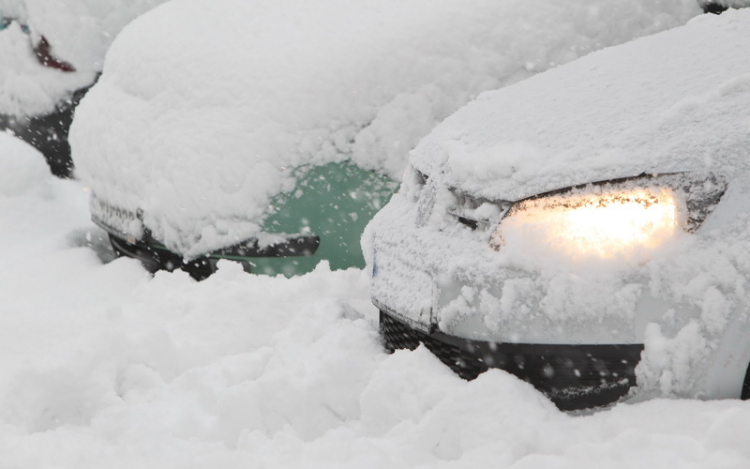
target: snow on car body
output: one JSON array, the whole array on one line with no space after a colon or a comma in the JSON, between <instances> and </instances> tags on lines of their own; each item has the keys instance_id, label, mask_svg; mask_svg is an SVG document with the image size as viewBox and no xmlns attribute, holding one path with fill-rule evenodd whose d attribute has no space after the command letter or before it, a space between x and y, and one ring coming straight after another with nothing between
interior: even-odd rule
<instances>
[{"instance_id":1,"label":"snow on car body","mask_svg":"<svg viewBox=\"0 0 750 469\"><path fill-rule=\"evenodd\" d=\"M750 128L746 110L750 104L750 63L745 45L750 38L750 10L698 17L686 26L601 51L502 90L485 93L440 124L411 154L411 165L400 191L370 224L363 241L373 267L372 298L381 311L381 327L391 348L414 347L421 341L458 372L470 378L489 367L500 367L529 380L565 409L604 405L628 396L668 395L723 398L741 396L750 357L747 281L750 275L750 158Z\"/></svg>"},{"instance_id":2,"label":"snow on car body","mask_svg":"<svg viewBox=\"0 0 750 469\"><path fill-rule=\"evenodd\" d=\"M480 92L511 83L599 48L681 24L700 11L695 1L588 1L565 5L552 1L531 2L392 0L375 2L326 0L316 2L221 0L207 9L204 2L187 0L171 3L142 17L124 32L110 51L102 78L79 108L72 130L73 152L79 177L93 189L92 216L111 232L120 249L138 258L154 251L170 257L171 263L229 256L256 264L268 256L257 256L259 245L286 244L286 236L316 235L327 255L306 256L308 267L293 266L291 272L303 272L322 258L330 259L333 268L364 264L358 246L362 228L390 191L375 190L370 204L344 215L360 225L347 240L337 240L334 231L320 233L309 219L317 213L298 214L286 231L267 222L271 214L286 210L277 199L310 199L299 183L309 169L337 163L352 171L374 170L397 181L404 172L406 154L431 127ZM321 199L319 206L336 208L340 202ZM271 231L273 240L261 240ZM334 225L346 226L344 218ZM271 273L279 268L266 265Z\"/></svg>"},{"instance_id":3,"label":"snow on car body","mask_svg":"<svg viewBox=\"0 0 750 469\"><path fill-rule=\"evenodd\" d=\"M81 97L95 80L101 70L106 50L122 28L135 17L166 0L69 0L65 1L33 0L0 0L0 56L2 63L0 70L0 129L10 129L18 136L42 151L54 173L61 176L70 176L70 151L67 141L67 134L73 111Z\"/></svg>"}]
</instances>

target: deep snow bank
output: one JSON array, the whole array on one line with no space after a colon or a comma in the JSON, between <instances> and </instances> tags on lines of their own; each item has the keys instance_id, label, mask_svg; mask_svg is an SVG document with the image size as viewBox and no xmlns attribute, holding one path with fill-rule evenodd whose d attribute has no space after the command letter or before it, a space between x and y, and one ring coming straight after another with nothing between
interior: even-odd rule
<instances>
[{"instance_id":1,"label":"deep snow bank","mask_svg":"<svg viewBox=\"0 0 750 469\"><path fill-rule=\"evenodd\" d=\"M406 154L434 125L482 91L507 85L595 50L682 24L701 10L694 0L644 1L582 1L563 4L549 0L526 1L456 0L320 1L220 0L207 9L202 1L188 0L169 3L134 22L113 45L101 80L79 107L70 135L77 173L101 199L127 210L144 209L144 225L173 251L193 256L255 235L272 196L293 186L292 167L351 158L364 168L376 168L399 180L406 163Z\"/></svg>"},{"instance_id":2,"label":"deep snow bank","mask_svg":"<svg viewBox=\"0 0 750 469\"><path fill-rule=\"evenodd\" d=\"M47 183L46 192L8 190L9 179L0 179L0 308L0 451L3 467L43 468L56 467L160 468L189 467L396 467L611 468L661 466L744 469L750 465L750 451L746 445L750 408L746 402L655 401L580 417L562 414L531 387L502 372L493 370L470 384L457 378L424 349L387 356L380 348L364 275L357 270L330 272L323 268L298 279L246 275L230 263L200 285L181 273L160 273L151 279L135 261L123 258L102 266L89 244L97 245L98 230L88 221L85 193L78 183L41 176L29 176L27 184ZM40 155L0 138L0 166L10 168L3 156L13 154L19 170L32 174L43 162Z\"/></svg>"}]
</instances>

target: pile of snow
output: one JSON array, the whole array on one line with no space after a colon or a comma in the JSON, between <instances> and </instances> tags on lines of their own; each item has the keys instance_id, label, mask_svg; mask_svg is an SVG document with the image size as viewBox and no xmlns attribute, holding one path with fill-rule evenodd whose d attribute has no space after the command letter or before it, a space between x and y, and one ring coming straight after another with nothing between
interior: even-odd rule
<instances>
[{"instance_id":1,"label":"pile of snow","mask_svg":"<svg viewBox=\"0 0 750 469\"><path fill-rule=\"evenodd\" d=\"M5 132L0 132L0 196L11 197L25 195L29 193L38 193L45 190L49 182L49 170L38 151L26 143Z\"/></svg>"},{"instance_id":2,"label":"pile of snow","mask_svg":"<svg viewBox=\"0 0 750 469\"><path fill-rule=\"evenodd\" d=\"M117 35L131 20L167 0L72 0L60 1L38 0L0 0L0 17L14 20L6 30L0 30L0 55L2 62L0 69L0 114L35 116L52 111L58 103L74 91L91 84L102 67L106 51ZM77 72L67 73L41 65L34 54L33 49L43 35L50 43L52 56L74 66ZM22 25L29 27L28 33L22 30Z\"/></svg>"},{"instance_id":3,"label":"pile of snow","mask_svg":"<svg viewBox=\"0 0 750 469\"><path fill-rule=\"evenodd\" d=\"M148 275L134 259L119 259L103 265L102 234L88 219L85 190L76 182L47 177L47 193L8 191L14 181L0 179L0 227L0 283L0 451L3 467L43 468L54 467L160 468L191 467L384 467L613 468L650 466L747 468L750 464L746 435L750 432L750 404L738 401L714 402L659 400L581 416L563 415L530 386L501 371L491 371L472 382L461 381L424 349L386 354L378 342L375 310L369 303L366 274L356 270L331 272L323 267L303 277L291 279L244 274L235 264L225 263L216 275L199 284L181 272ZM0 138L0 154L14 158L17 174L33 174L43 161L40 155ZM45 182L30 176L28 184Z\"/></svg>"},{"instance_id":4,"label":"pile of snow","mask_svg":"<svg viewBox=\"0 0 750 469\"><path fill-rule=\"evenodd\" d=\"M513 83L601 48L680 25L701 11L695 0L623 0L613 1L589 0L563 4L552 0L523 1L465 0L306 1L300 0L218 0L208 10L204 1L186 0L166 4L132 23L112 46L101 80L80 105L71 132L71 143L78 176L104 201L126 210L143 209L145 226L171 249L191 257L255 235L273 196L294 186L293 167L350 158L362 167L380 170L399 180L406 164L406 154L433 126L481 92Z\"/></svg>"}]
</instances>

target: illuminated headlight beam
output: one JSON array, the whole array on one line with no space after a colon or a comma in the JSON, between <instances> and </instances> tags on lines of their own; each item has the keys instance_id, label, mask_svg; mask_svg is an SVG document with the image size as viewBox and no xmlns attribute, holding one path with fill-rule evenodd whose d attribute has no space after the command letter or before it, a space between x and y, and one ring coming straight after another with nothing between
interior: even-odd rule
<instances>
[{"instance_id":1,"label":"illuminated headlight beam","mask_svg":"<svg viewBox=\"0 0 750 469\"><path fill-rule=\"evenodd\" d=\"M629 250L641 248L654 248L673 236L678 226L678 204L671 190L665 189L637 189L600 194L551 196L523 201L516 205L498 227L496 238L502 245L517 239L522 241L524 246L543 245L575 257L594 255L606 258L612 258L624 254Z\"/></svg>"}]
</instances>

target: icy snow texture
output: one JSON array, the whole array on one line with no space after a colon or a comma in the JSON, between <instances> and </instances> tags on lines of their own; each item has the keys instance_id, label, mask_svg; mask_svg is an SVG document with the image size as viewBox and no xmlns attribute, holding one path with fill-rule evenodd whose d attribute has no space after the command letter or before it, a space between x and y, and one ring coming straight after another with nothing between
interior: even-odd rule
<instances>
[{"instance_id":1,"label":"icy snow texture","mask_svg":"<svg viewBox=\"0 0 750 469\"><path fill-rule=\"evenodd\" d=\"M11 468L345 468L512 468L609 469L656 467L744 469L750 466L750 405L739 401L712 402L659 400L577 417L561 414L532 387L500 371L492 371L472 382L461 381L424 349L385 354L377 340L375 311L369 304L366 276L356 270L332 272L322 269L300 278L267 277L244 274L233 264L224 264L218 274L199 285L180 272L149 275L133 259L118 259L102 266L91 246L100 252L106 245L99 230L90 221L84 192L77 182L53 179L49 174L26 178L28 186L48 185L44 195L29 187L23 196L6 197L11 179L0 179L0 387L0 466ZM0 153L19 163L14 174L32 174L45 163L39 153L0 137Z\"/></svg>"},{"instance_id":2,"label":"icy snow texture","mask_svg":"<svg viewBox=\"0 0 750 469\"><path fill-rule=\"evenodd\" d=\"M600 48L679 25L700 11L695 0L538 1L452 0L323 0L314 2L295 0L219 0L208 10L202 1L185 0L169 3L134 22L112 46L102 78L78 109L70 138L79 177L105 201L128 210L143 209L145 226L171 249L190 257L256 234L270 198L294 183L288 167L351 158L362 167L379 169L400 180L409 150L438 122L481 92L507 85Z\"/></svg>"},{"instance_id":3,"label":"icy snow texture","mask_svg":"<svg viewBox=\"0 0 750 469\"><path fill-rule=\"evenodd\" d=\"M57 103L74 91L92 83L96 74L102 69L105 53L114 39L123 27L134 18L166 0L0 0L0 17L16 20L6 30L0 31L0 55L2 62L0 69L0 114L23 115L38 115L52 111ZM76 68L76 72L68 73L42 66L34 56L33 45L37 44L42 35L51 44L53 56L71 64ZM21 31L20 24L29 25L30 36Z\"/></svg>"}]
</instances>

